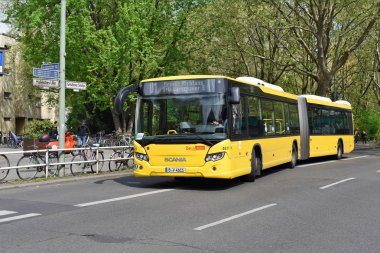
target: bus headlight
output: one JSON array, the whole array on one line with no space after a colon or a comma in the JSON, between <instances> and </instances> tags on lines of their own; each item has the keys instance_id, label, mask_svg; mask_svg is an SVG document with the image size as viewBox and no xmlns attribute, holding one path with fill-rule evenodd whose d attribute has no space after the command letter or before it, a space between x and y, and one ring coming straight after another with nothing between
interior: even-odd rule
<instances>
[{"instance_id":1,"label":"bus headlight","mask_svg":"<svg viewBox=\"0 0 380 253\"><path fill-rule=\"evenodd\" d=\"M225 153L226 152L217 152L219 153L215 153L206 155L205 161L207 162L210 161L216 161L220 160L224 157Z\"/></svg>"},{"instance_id":2,"label":"bus headlight","mask_svg":"<svg viewBox=\"0 0 380 253\"><path fill-rule=\"evenodd\" d=\"M149 161L149 159L148 155L140 153L135 152L135 156L138 160L145 161Z\"/></svg>"}]
</instances>

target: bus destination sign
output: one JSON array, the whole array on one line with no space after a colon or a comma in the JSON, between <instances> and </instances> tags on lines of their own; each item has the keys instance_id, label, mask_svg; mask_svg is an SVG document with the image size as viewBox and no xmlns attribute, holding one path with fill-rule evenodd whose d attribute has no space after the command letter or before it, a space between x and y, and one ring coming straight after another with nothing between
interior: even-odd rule
<instances>
[{"instance_id":1,"label":"bus destination sign","mask_svg":"<svg viewBox=\"0 0 380 253\"><path fill-rule=\"evenodd\" d=\"M200 79L180 80L166 81L148 82L142 83L142 91L143 95L147 96L162 95L170 95L189 94L212 93L217 93L226 91L224 79L219 78L217 79Z\"/></svg>"}]
</instances>

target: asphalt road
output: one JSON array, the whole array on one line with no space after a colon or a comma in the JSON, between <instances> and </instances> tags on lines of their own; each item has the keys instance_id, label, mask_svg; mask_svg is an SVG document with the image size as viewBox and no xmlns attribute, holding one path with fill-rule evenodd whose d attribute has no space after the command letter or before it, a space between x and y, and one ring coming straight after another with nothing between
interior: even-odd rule
<instances>
[{"instance_id":1,"label":"asphalt road","mask_svg":"<svg viewBox=\"0 0 380 253\"><path fill-rule=\"evenodd\" d=\"M4 190L0 190L0 252L150 252L331 252L380 252L380 149L370 149L357 151L345 156L345 160L319 159L300 164L294 169L279 167L266 171L262 177L253 183L246 183L241 180L195 180L176 181L171 178L136 178L131 176L109 179L101 179Z\"/></svg>"}]
</instances>

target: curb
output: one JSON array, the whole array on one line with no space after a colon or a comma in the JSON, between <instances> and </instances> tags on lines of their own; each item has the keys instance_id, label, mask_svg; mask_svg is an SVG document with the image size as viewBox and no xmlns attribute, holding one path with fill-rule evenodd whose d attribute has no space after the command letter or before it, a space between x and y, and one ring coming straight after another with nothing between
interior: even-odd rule
<instances>
[{"instance_id":1,"label":"curb","mask_svg":"<svg viewBox=\"0 0 380 253\"><path fill-rule=\"evenodd\" d=\"M51 180L35 182L21 183L14 183L16 184L6 183L0 184L0 191L3 190L32 187L48 185L64 183L68 183L82 181L90 181L96 179L109 179L116 178L133 175L133 171L128 170L124 172L110 173L98 175L84 176L77 176L79 177L70 176L63 178L51 179Z\"/></svg>"},{"instance_id":2,"label":"curb","mask_svg":"<svg viewBox=\"0 0 380 253\"><path fill-rule=\"evenodd\" d=\"M375 149L380 148L380 146L376 146L372 145L373 146L356 146L355 145L354 150L362 150Z\"/></svg>"}]
</instances>

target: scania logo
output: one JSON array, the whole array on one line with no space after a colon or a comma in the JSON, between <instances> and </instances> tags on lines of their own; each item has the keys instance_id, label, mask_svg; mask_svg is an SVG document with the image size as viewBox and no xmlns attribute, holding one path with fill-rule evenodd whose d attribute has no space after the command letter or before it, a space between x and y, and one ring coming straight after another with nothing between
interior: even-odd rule
<instances>
[{"instance_id":1,"label":"scania logo","mask_svg":"<svg viewBox=\"0 0 380 253\"><path fill-rule=\"evenodd\" d=\"M182 157L167 157L163 159L165 160L163 161L168 162L186 162L186 158Z\"/></svg>"}]
</instances>

